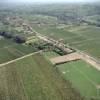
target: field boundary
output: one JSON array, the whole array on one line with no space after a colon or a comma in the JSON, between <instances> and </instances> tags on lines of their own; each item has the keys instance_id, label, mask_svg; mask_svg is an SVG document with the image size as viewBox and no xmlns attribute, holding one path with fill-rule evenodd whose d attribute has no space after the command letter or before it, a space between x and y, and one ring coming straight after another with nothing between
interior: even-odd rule
<instances>
[{"instance_id":1,"label":"field boundary","mask_svg":"<svg viewBox=\"0 0 100 100\"><path fill-rule=\"evenodd\" d=\"M31 53L21 57L7 62L0 64L0 68L2 68L4 66L12 63L20 60L28 57L34 55L38 53L41 53L43 51L39 51L37 52Z\"/></svg>"}]
</instances>

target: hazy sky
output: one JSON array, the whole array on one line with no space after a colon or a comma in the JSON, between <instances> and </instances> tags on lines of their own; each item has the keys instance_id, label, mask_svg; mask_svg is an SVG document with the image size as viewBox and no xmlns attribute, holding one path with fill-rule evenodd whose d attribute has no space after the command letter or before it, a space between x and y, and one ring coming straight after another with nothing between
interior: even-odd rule
<instances>
[{"instance_id":1,"label":"hazy sky","mask_svg":"<svg viewBox=\"0 0 100 100\"><path fill-rule=\"evenodd\" d=\"M1 0L4 2L89 2L100 1L100 0Z\"/></svg>"}]
</instances>

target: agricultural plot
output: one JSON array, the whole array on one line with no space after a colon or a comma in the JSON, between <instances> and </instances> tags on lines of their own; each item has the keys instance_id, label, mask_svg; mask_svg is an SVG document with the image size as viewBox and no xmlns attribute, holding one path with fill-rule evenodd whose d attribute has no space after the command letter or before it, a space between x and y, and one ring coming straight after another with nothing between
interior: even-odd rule
<instances>
[{"instance_id":1,"label":"agricultural plot","mask_svg":"<svg viewBox=\"0 0 100 100\"><path fill-rule=\"evenodd\" d=\"M33 47L26 45L21 44L17 44L10 40L4 39L4 38L0 40L0 63L2 63L6 62L10 60L12 60L27 54L30 53L31 53L35 51Z\"/></svg>"},{"instance_id":2,"label":"agricultural plot","mask_svg":"<svg viewBox=\"0 0 100 100\"><path fill-rule=\"evenodd\" d=\"M27 43L31 43L38 42L40 39L35 36L30 36L28 37L27 38L26 44Z\"/></svg>"},{"instance_id":3,"label":"agricultural plot","mask_svg":"<svg viewBox=\"0 0 100 100\"><path fill-rule=\"evenodd\" d=\"M24 58L20 60L7 65L1 67L0 70L0 100L83 100L80 96L71 86L68 81L63 80L59 73L55 70L55 68L44 59L44 57L39 54L35 54L35 55Z\"/></svg>"},{"instance_id":4,"label":"agricultural plot","mask_svg":"<svg viewBox=\"0 0 100 100\"><path fill-rule=\"evenodd\" d=\"M45 25L43 26L48 25L54 25L58 24L59 21L56 17L43 15L34 15L34 16L30 14L30 16L28 15L22 16L24 20L26 20L30 21L31 25L32 24Z\"/></svg>"},{"instance_id":5,"label":"agricultural plot","mask_svg":"<svg viewBox=\"0 0 100 100\"><path fill-rule=\"evenodd\" d=\"M43 56L48 59L59 56L61 56L55 52L51 51L45 51L47 52L43 52Z\"/></svg>"},{"instance_id":6,"label":"agricultural plot","mask_svg":"<svg viewBox=\"0 0 100 100\"><path fill-rule=\"evenodd\" d=\"M0 49L5 47L8 46L15 45L15 43L7 39L5 39L2 37L1 36L0 43Z\"/></svg>"},{"instance_id":7,"label":"agricultural plot","mask_svg":"<svg viewBox=\"0 0 100 100\"><path fill-rule=\"evenodd\" d=\"M64 29L59 29L55 27L50 27L46 26L48 27L41 26L41 27L36 26L32 27L38 32L44 35L46 35L52 37L56 39L63 39L67 41L69 38L73 38L73 37L77 38L75 37L80 38L80 36L78 36L75 34L71 32L63 30ZM81 36L81 38L82 38L82 37ZM83 39L84 39L84 38L83 37ZM74 40L73 39L73 41L74 41ZM70 41L69 40L69 42L70 42Z\"/></svg>"},{"instance_id":8,"label":"agricultural plot","mask_svg":"<svg viewBox=\"0 0 100 100\"><path fill-rule=\"evenodd\" d=\"M89 22L95 23L99 24L100 22L100 15L91 15L93 16L88 16L85 20Z\"/></svg>"},{"instance_id":9,"label":"agricultural plot","mask_svg":"<svg viewBox=\"0 0 100 100\"><path fill-rule=\"evenodd\" d=\"M60 65L57 65L57 67L59 70L63 75L65 79L70 81L72 83L73 87L77 89L79 92L80 90L81 95L85 96L86 98L86 100L90 100L92 98L95 100L100 100L100 72L95 69L90 65L84 62L85 61L78 60L80 61L71 62Z\"/></svg>"},{"instance_id":10,"label":"agricultural plot","mask_svg":"<svg viewBox=\"0 0 100 100\"><path fill-rule=\"evenodd\" d=\"M100 58L100 29L99 27L91 26L71 26L68 28L64 28L60 29L55 27L47 27L49 26L45 27L43 26L39 27L35 25L33 28L38 32L45 35L49 36L55 39L63 39L67 45L68 43L69 45L79 49L88 53L93 56L97 58Z\"/></svg>"},{"instance_id":11,"label":"agricultural plot","mask_svg":"<svg viewBox=\"0 0 100 100\"><path fill-rule=\"evenodd\" d=\"M70 43L72 46L77 47L77 48L86 52L94 56L95 57L100 58L100 28L94 26L90 26L84 29L81 29L73 32L76 34L81 35L84 37L86 37L86 39L82 41L82 40L79 42L74 42Z\"/></svg>"}]
</instances>

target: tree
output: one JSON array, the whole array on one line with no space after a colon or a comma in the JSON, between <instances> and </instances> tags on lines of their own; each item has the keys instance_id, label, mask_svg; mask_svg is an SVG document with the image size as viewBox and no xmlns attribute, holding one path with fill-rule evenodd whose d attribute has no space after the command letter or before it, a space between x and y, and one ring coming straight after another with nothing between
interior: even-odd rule
<instances>
[{"instance_id":1,"label":"tree","mask_svg":"<svg viewBox=\"0 0 100 100\"><path fill-rule=\"evenodd\" d=\"M3 36L4 36L6 32L0 32L0 35Z\"/></svg>"},{"instance_id":2,"label":"tree","mask_svg":"<svg viewBox=\"0 0 100 100\"><path fill-rule=\"evenodd\" d=\"M15 36L14 39L15 42L18 43L25 43L26 41L25 37L19 36Z\"/></svg>"},{"instance_id":3,"label":"tree","mask_svg":"<svg viewBox=\"0 0 100 100\"><path fill-rule=\"evenodd\" d=\"M5 33L4 36L6 38L10 38L8 39L13 38L13 35L10 33Z\"/></svg>"}]
</instances>

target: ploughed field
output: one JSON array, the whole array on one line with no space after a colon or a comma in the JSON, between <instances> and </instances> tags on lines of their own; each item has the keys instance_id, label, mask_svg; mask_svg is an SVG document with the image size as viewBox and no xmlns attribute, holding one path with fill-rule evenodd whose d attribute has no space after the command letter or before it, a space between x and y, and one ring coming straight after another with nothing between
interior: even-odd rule
<instances>
[{"instance_id":1,"label":"ploughed field","mask_svg":"<svg viewBox=\"0 0 100 100\"><path fill-rule=\"evenodd\" d=\"M45 60L43 56L39 54L35 54L35 55L27 57L15 62L9 64L1 67L0 70L0 100L83 100L79 97L81 96L72 88L70 83L69 82L64 80L58 71L46 60Z\"/></svg>"},{"instance_id":2,"label":"ploughed field","mask_svg":"<svg viewBox=\"0 0 100 100\"><path fill-rule=\"evenodd\" d=\"M90 26L86 25L80 26L70 26L66 25L64 28L60 28L56 26L38 26L34 25L33 27L36 31L40 33L51 37L55 39L61 39L65 40L65 42L71 46L73 46L73 47L83 51L99 59L100 59L100 28L95 26Z\"/></svg>"}]
</instances>

